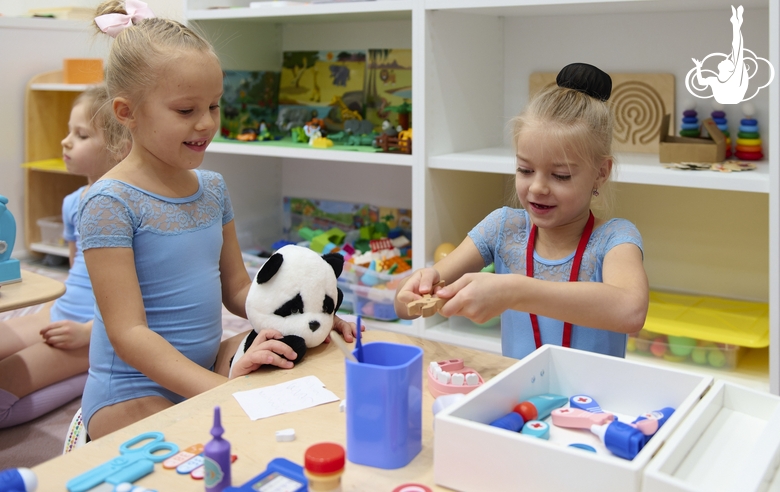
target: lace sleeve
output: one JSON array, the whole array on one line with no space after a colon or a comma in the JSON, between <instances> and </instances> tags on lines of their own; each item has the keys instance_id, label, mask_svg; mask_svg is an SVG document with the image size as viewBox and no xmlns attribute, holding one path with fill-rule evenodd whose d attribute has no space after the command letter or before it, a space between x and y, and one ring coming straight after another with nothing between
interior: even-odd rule
<instances>
[{"instance_id":1,"label":"lace sleeve","mask_svg":"<svg viewBox=\"0 0 780 492\"><path fill-rule=\"evenodd\" d=\"M494 257L500 233L505 217L505 207L492 212L471 230L468 235L477 247L486 266L494 262Z\"/></svg>"},{"instance_id":2,"label":"lace sleeve","mask_svg":"<svg viewBox=\"0 0 780 492\"><path fill-rule=\"evenodd\" d=\"M79 230L81 237L82 250L94 248L117 247L131 248L135 229L133 215L125 202L111 195L94 193L84 198L79 210Z\"/></svg>"},{"instance_id":3,"label":"lace sleeve","mask_svg":"<svg viewBox=\"0 0 780 492\"><path fill-rule=\"evenodd\" d=\"M624 219L615 219L610 222L605 246L603 252L604 255L616 246L626 243L635 244L644 255L641 235L635 225L629 221Z\"/></svg>"},{"instance_id":4,"label":"lace sleeve","mask_svg":"<svg viewBox=\"0 0 780 492\"><path fill-rule=\"evenodd\" d=\"M220 177L220 187L222 194L223 202L223 213L222 224L223 226L228 223L234 219L234 213L228 190L224 178Z\"/></svg>"}]
</instances>

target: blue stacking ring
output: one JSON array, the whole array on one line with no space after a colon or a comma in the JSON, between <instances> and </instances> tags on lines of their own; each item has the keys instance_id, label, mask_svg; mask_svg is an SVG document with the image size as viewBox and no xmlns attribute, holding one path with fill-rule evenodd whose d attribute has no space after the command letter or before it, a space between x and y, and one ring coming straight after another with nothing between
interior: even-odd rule
<instances>
[{"instance_id":1,"label":"blue stacking ring","mask_svg":"<svg viewBox=\"0 0 780 492\"><path fill-rule=\"evenodd\" d=\"M713 117L713 121L718 125L720 125L727 124L727 120L725 118L719 117Z\"/></svg>"},{"instance_id":2,"label":"blue stacking ring","mask_svg":"<svg viewBox=\"0 0 780 492\"><path fill-rule=\"evenodd\" d=\"M720 132L727 132L728 130L728 125L722 124L724 125L717 125L718 129L722 131Z\"/></svg>"},{"instance_id":3,"label":"blue stacking ring","mask_svg":"<svg viewBox=\"0 0 780 492\"><path fill-rule=\"evenodd\" d=\"M739 126L739 130L740 132L751 133L758 132L758 125L741 125Z\"/></svg>"},{"instance_id":4,"label":"blue stacking ring","mask_svg":"<svg viewBox=\"0 0 780 492\"><path fill-rule=\"evenodd\" d=\"M687 130L698 129L699 127L699 125L695 123L682 123L681 126L681 130Z\"/></svg>"},{"instance_id":5,"label":"blue stacking ring","mask_svg":"<svg viewBox=\"0 0 780 492\"><path fill-rule=\"evenodd\" d=\"M697 123L698 125L698 118L696 117L685 117L682 119L682 123L686 123L690 124L693 123Z\"/></svg>"},{"instance_id":6,"label":"blue stacking ring","mask_svg":"<svg viewBox=\"0 0 780 492\"><path fill-rule=\"evenodd\" d=\"M743 118L745 119L741 119L740 123L743 125L749 125L747 126L753 125L757 125L757 123L758 123L756 119L748 118Z\"/></svg>"}]
</instances>

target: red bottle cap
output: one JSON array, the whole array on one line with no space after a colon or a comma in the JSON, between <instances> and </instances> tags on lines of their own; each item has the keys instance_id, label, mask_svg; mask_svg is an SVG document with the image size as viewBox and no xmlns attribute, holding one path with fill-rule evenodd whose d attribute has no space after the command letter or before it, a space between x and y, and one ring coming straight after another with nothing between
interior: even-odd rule
<instances>
[{"instance_id":1,"label":"red bottle cap","mask_svg":"<svg viewBox=\"0 0 780 492\"><path fill-rule=\"evenodd\" d=\"M532 403L525 401L518 404L513 408L513 412L520 414L523 418L525 422L536 419L538 414L536 407Z\"/></svg>"},{"instance_id":2,"label":"red bottle cap","mask_svg":"<svg viewBox=\"0 0 780 492\"><path fill-rule=\"evenodd\" d=\"M305 453L305 469L309 472L326 474L337 472L343 470L345 463L345 453L344 449L341 445L334 443L321 443L310 446Z\"/></svg>"}]
</instances>

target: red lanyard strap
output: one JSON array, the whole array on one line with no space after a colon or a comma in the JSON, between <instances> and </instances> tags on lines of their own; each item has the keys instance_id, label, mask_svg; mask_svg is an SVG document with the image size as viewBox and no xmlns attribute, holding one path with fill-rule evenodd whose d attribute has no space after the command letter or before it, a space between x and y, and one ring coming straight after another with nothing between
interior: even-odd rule
<instances>
[{"instance_id":1,"label":"red lanyard strap","mask_svg":"<svg viewBox=\"0 0 780 492\"><path fill-rule=\"evenodd\" d=\"M592 212L589 212L589 217L578 244L572 264L569 281L575 283L578 279L580 267L585 249L591 236L595 220ZM526 256L526 273L528 277L534 278L534 254L537 226L533 224L528 240ZM534 340L537 348L541 348L541 337L537 314L529 313L533 329ZM566 347L570 347L571 339L572 324L565 321L563 331L562 346Z\"/></svg>"}]
</instances>

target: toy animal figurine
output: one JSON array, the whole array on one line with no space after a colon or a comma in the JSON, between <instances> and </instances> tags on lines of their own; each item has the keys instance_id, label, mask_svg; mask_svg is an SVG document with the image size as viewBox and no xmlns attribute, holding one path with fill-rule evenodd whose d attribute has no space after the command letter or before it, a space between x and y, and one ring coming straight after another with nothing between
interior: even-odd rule
<instances>
[{"instance_id":1,"label":"toy animal figurine","mask_svg":"<svg viewBox=\"0 0 780 492\"><path fill-rule=\"evenodd\" d=\"M298 356L293 362L297 364L303 359L307 349L320 345L328 336L333 326L334 316L343 301L343 294L337 286L337 279L342 272L344 260L342 254L334 253L321 256L308 248L295 245L288 245L281 248L270 257L258 272L247 295L246 308L247 318L254 329L241 343L231 363L231 367L249 348L259 332L264 329L276 329L284 336L281 341L292 347Z\"/></svg>"},{"instance_id":2,"label":"toy animal figurine","mask_svg":"<svg viewBox=\"0 0 780 492\"><path fill-rule=\"evenodd\" d=\"M349 108L343 100L341 96L334 95L331 101L330 106L337 106L340 112L341 119L345 122L352 119L361 120L363 119L359 112L353 110Z\"/></svg>"}]
</instances>

